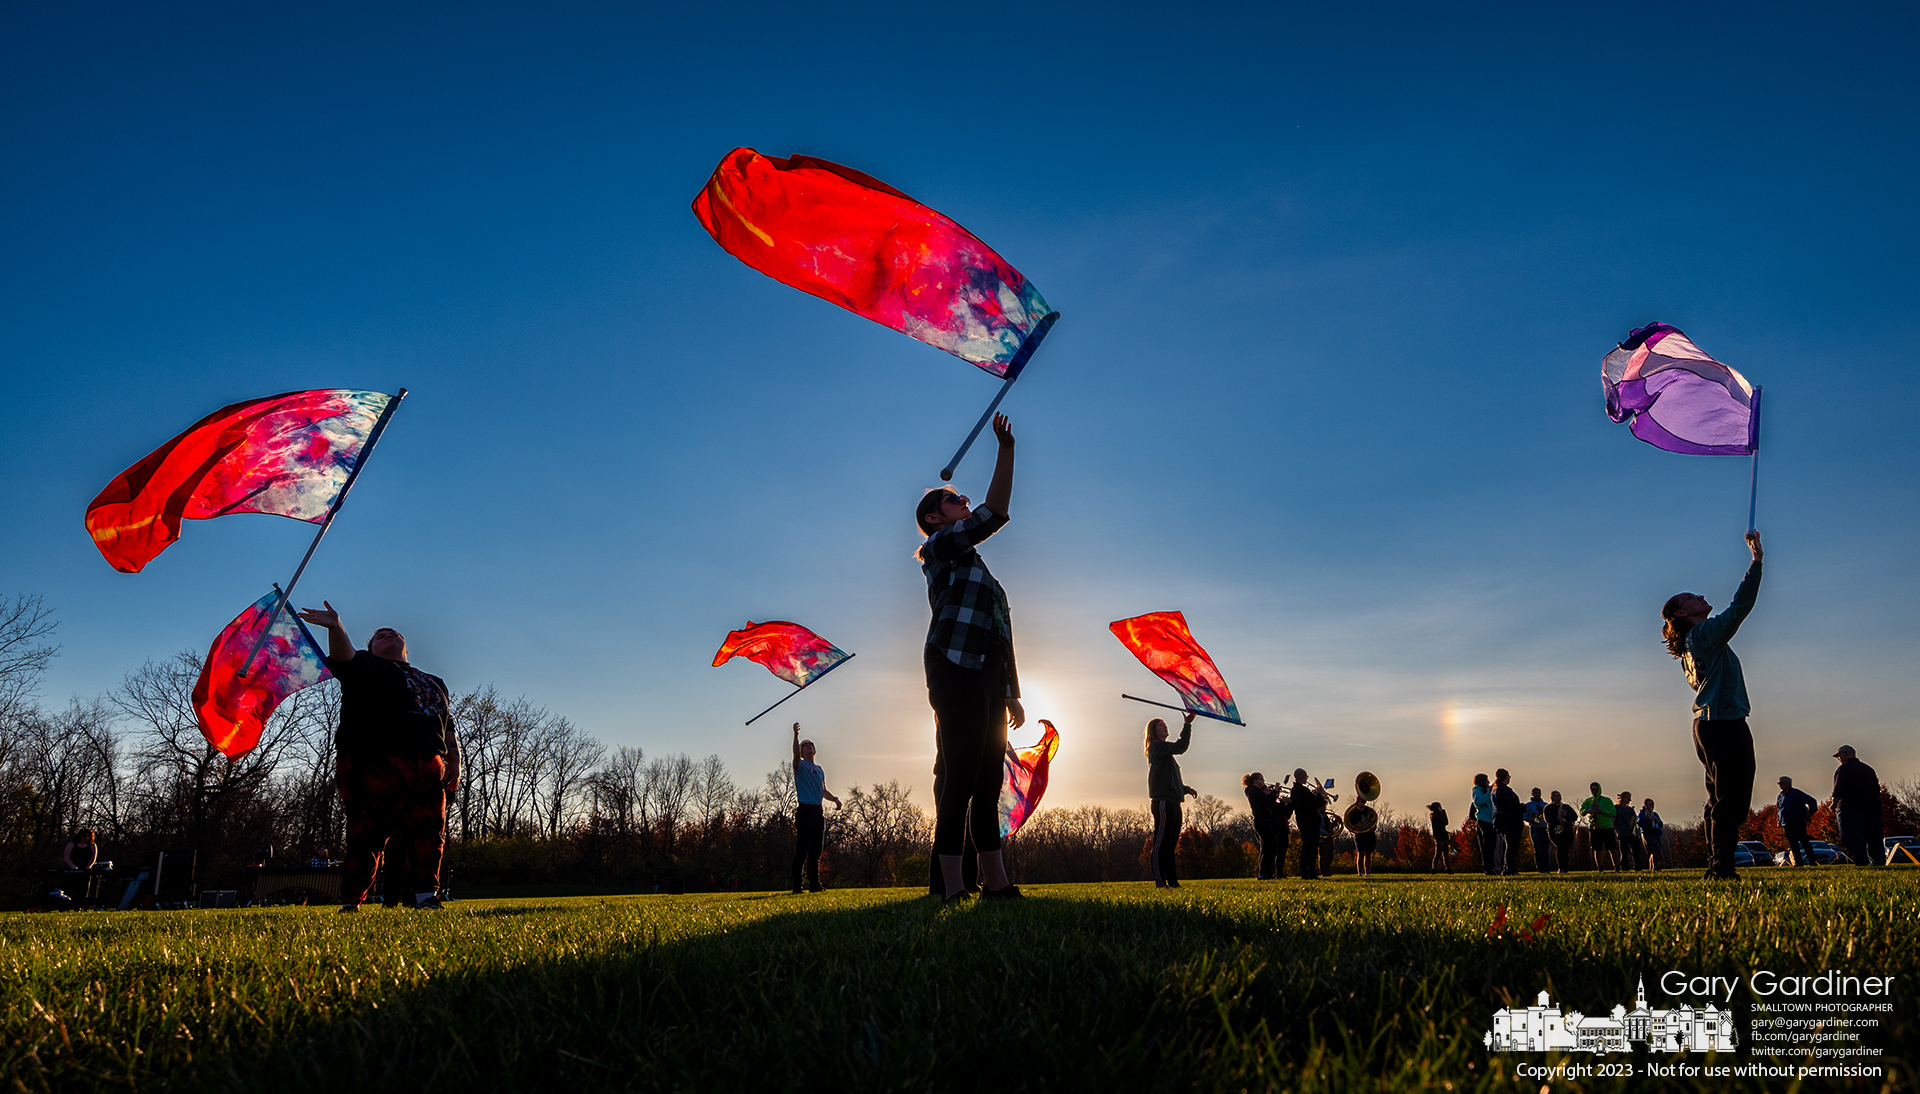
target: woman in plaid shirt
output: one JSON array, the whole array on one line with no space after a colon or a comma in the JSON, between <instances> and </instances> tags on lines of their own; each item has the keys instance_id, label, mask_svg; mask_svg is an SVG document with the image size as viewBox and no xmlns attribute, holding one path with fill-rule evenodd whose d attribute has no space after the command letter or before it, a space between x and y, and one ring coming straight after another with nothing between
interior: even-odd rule
<instances>
[{"instance_id":1,"label":"woman in plaid shirt","mask_svg":"<svg viewBox=\"0 0 1920 1094\"><path fill-rule=\"evenodd\" d=\"M1024 724L1006 595L977 552L976 546L1006 525L1013 478L1014 440L1006 415L996 415L992 425L999 445L995 470L983 505L972 509L967 497L947 487L927 491L916 508L916 522L927 538L916 553L927 581L932 618L924 654L929 699L936 717L936 767L944 777L938 781L934 846L948 900L965 898L961 856L969 831L977 851L984 898L1019 898L1020 892L1006 877L998 825L998 805L1008 728Z\"/></svg>"}]
</instances>

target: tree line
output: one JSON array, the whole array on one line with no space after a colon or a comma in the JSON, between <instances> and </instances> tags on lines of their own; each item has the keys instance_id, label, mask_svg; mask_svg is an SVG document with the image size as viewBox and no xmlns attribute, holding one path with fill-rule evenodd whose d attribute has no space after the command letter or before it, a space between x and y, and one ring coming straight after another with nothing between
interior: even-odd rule
<instances>
[{"instance_id":1,"label":"tree line","mask_svg":"<svg viewBox=\"0 0 1920 1094\"><path fill-rule=\"evenodd\" d=\"M197 852L201 887L243 888L245 867L272 847L276 863L302 862L325 848L338 857L345 826L334 780L334 733L341 707L338 685L330 680L289 697L267 722L259 746L232 763L206 742L190 703L202 658L192 650L142 664L105 695L50 708L39 700L38 685L58 652L54 614L36 596L0 597L0 898L15 906L32 899L33 870L56 867L65 843L81 827L96 830L105 858L130 862L159 849ZM565 717L522 697L507 698L490 685L457 696L452 710L463 751L461 782L449 805L446 883L454 890L528 884L774 888L787 884L795 801L790 765L783 761L757 782L739 785L717 755L651 754L636 746L608 747ZM1143 810L1089 805L1039 810L1007 847L1010 865L1026 883L1133 881L1147 879L1152 820ZM932 818L896 780L848 790L841 810L828 810L823 874L838 885L923 885L927 881ZM1250 877L1258 866L1258 842L1250 814L1215 795L1189 802L1178 856L1183 877ZM1381 807L1376 870L1427 870L1435 843L1426 820ZM1910 783L1884 791L1888 833L1909 832L1920 817L1920 788ZM1698 823L1667 826L1667 865L1686 866L1705 861ZM1741 836L1785 847L1771 804L1753 812ZM1454 830L1456 869L1479 869L1476 832L1471 819ZM1352 867L1352 837L1334 840L1335 869ZM1831 838L1832 815L1824 809L1810 827L1814 839ZM1583 841L1575 847L1574 868L1592 867Z\"/></svg>"}]
</instances>

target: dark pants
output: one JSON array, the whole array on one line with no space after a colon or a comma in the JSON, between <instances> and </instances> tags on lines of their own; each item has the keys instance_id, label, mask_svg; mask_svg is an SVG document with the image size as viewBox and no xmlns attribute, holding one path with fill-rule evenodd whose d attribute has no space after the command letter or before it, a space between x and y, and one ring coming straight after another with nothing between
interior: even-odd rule
<instances>
[{"instance_id":1,"label":"dark pants","mask_svg":"<svg viewBox=\"0 0 1920 1094\"><path fill-rule=\"evenodd\" d=\"M802 886L804 866L806 885L815 890L819 889L819 859L822 853L824 834L824 816L822 804L799 803L795 815L795 846L791 867L791 884L796 891Z\"/></svg>"},{"instance_id":2,"label":"dark pants","mask_svg":"<svg viewBox=\"0 0 1920 1094\"><path fill-rule=\"evenodd\" d=\"M1154 827L1150 856L1153 875L1156 882L1177 883L1176 851L1182 825L1181 801L1153 798L1151 805Z\"/></svg>"},{"instance_id":3,"label":"dark pants","mask_svg":"<svg viewBox=\"0 0 1920 1094\"><path fill-rule=\"evenodd\" d=\"M1501 841L1503 855L1501 873L1510 876L1517 875L1520 871L1521 852L1524 838L1520 828L1516 827L1511 829L1497 831Z\"/></svg>"},{"instance_id":4,"label":"dark pants","mask_svg":"<svg viewBox=\"0 0 1920 1094\"><path fill-rule=\"evenodd\" d=\"M1841 809L1839 813L1841 835L1849 860L1857 865L1882 865L1883 841L1880 810L1865 811Z\"/></svg>"},{"instance_id":5,"label":"dark pants","mask_svg":"<svg viewBox=\"0 0 1920 1094\"><path fill-rule=\"evenodd\" d=\"M1574 830L1570 827L1562 834L1552 834L1552 840L1555 848L1557 869L1563 871L1570 869L1575 836Z\"/></svg>"},{"instance_id":6,"label":"dark pants","mask_svg":"<svg viewBox=\"0 0 1920 1094\"><path fill-rule=\"evenodd\" d=\"M1299 834L1298 871L1300 877L1306 879L1316 879L1319 875L1320 843L1319 814L1310 815L1302 821L1296 813Z\"/></svg>"},{"instance_id":7,"label":"dark pants","mask_svg":"<svg viewBox=\"0 0 1920 1094\"><path fill-rule=\"evenodd\" d=\"M1654 871L1660 870L1659 857L1662 838L1663 834L1656 834L1652 832L1646 832L1643 837L1645 849L1645 864L1647 869Z\"/></svg>"},{"instance_id":8,"label":"dark pants","mask_svg":"<svg viewBox=\"0 0 1920 1094\"><path fill-rule=\"evenodd\" d=\"M1500 856L1498 844L1498 833L1489 822L1480 822L1476 821L1476 830L1483 869L1487 875L1497 875L1500 871Z\"/></svg>"},{"instance_id":9,"label":"dark pants","mask_svg":"<svg viewBox=\"0 0 1920 1094\"><path fill-rule=\"evenodd\" d=\"M1546 824L1529 824L1528 829L1533 848L1535 864L1538 872L1547 873L1554 871L1554 858Z\"/></svg>"},{"instance_id":10,"label":"dark pants","mask_svg":"<svg viewBox=\"0 0 1920 1094\"><path fill-rule=\"evenodd\" d=\"M405 869L418 893L437 892L444 849L445 818L444 757L342 757L338 759L337 773L347 827L342 894L343 904L360 904L366 900L382 855L391 840L404 849Z\"/></svg>"},{"instance_id":11,"label":"dark pants","mask_svg":"<svg viewBox=\"0 0 1920 1094\"><path fill-rule=\"evenodd\" d=\"M1622 869L1630 871L1644 868L1644 847L1636 830L1630 828L1620 831Z\"/></svg>"},{"instance_id":12,"label":"dark pants","mask_svg":"<svg viewBox=\"0 0 1920 1094\"><path fill-rule=\"evenodd\" d=\"M1448 873L1452 873L1451 862L1452 846L1450 837L1444 828L1435 827L1432 832L1435 844L1435 851L1430 868L1431 873L1443 870Z\"/></svg>"},{"instance_id":13,"label":"dark pants","mask_svg":"<svg viewBox=\"0 0 1920 1094\"><path fill-rule=\"evenodd\" d=\"M1705 833L1709 854L1708 876L1730 877L1735 875L1734 858L1740 827L1750 809L1756 764L1751 733L1745 718L1728 720L1695 719L1694 738L1697 754L1703 764L1708 797L1705 816Z\"/></svg>"},{"instance_id":14,"label":"dark pants","mask_svg":"<svg viewBox=\"0 0 1920 1094\"><path fill-rule=\"evenodd\" d=\"M969 833L965 841L962 857L962 883L969 892L977 891L978 879L977 850ZM936 757L933 772L933 800L937 803L944 791L946 779L945 765L936 739ZM937 853L930 857L929 892L933 895L945 895L945 881Z\"/></svg>"},{"instance_id":15,"label":"dark pants","mask_svg":"<svg viewBox=\"0 0 1920 1094\"><path fill-rule=\"evenodd\" d=\"M1783 826L1792 859L1796 865L1806 866L1815 863L1813 849L1807 831L1807 825L1804 821L1797 824L1787 824Z\"/></svg>"},{"instance_id":16,"label":"dark pants","mask_svg":"<svg viewBox=\"0 0 1920 1094\"><path fill-rule=\"evenodd\" d=\"M1256 822L1256 831L1260 840L1261 852L1258 877L1265 879L1284 876L1285 861L1288 839L1285 821L1262 820Z\"/></svg>"},{"instance_id":17,"label":"dark pants","mask_svg":"<svg viewBox=\"0 0 1920 1094\"><path fill-rule=\"evenodd\" d=\"M935 855L962 855L969 833L976 849L983 853L1001 850L998 804L1003 781L1007 734L1004 667L991 663L985 668L973 671L956 665L936 648L925 647L924 658L929 698L936 720L937 767L945 774L944 784L936 794Z\"/></svg>"}]
</instances>

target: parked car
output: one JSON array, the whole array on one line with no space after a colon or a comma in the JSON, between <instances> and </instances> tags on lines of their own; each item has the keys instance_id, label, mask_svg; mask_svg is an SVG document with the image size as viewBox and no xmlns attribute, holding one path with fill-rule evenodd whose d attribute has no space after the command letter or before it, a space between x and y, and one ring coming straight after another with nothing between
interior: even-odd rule
<instances>
[{"instance_id":1,"label":"parked car","mask_svg":"<svg viewBox=\"0 0 1920 1094\"><path fill-rule=\"evenodd\" d=\"M1822 841L1809 841L1812 851L1813 865L1831 865L1848 862L1846 855L1832 844ZM1775 865L1788 866L1794 864L1790 851L1782 851L1774 854L1772 858Z\"/></svg>"},{"instance_id":2,"label":"parked car","mask_svg":"<svg viewBox=\"0 0 1920 1094\"><path fill-rule=\"evenodd\" d=\"M1736 868L1775 864L1775 857L1762 841L1741 841L1736 844L1734 864Z\"/></svg>"},{"instance_id":3,"label":"parked car","mask_svg":"<svg viewBox=\"0 0 1920 1094\"><path fill-rule=\"evenodd\" d=\"M1884 861L1890 865L1896 864L1911 865L1920 864L1920 836L1906 835L1885 837L1884 841L1885 849Z\"/></svg>"}]
</instances>

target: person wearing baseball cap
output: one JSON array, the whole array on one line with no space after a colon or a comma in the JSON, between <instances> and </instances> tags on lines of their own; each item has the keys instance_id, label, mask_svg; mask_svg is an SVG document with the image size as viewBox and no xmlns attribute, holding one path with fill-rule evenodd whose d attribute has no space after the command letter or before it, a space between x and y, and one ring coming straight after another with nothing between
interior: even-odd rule
<instances>
[{"instance_id":1,"label":"person wearing baseball cap","mask_svg":"<svg viewBox=\"0 0 1920 1094\"><path fill-rule=\"evenodd\" d=\"M1858 759L1853 745L1842 745L1833 756L1840 761L1834 775L1832 798L1839 818L1842 842L1852 863L1859 865L1882 865L1880 786L1875 770Z\"/></svg>"}]
</instances>

